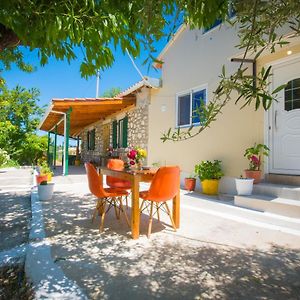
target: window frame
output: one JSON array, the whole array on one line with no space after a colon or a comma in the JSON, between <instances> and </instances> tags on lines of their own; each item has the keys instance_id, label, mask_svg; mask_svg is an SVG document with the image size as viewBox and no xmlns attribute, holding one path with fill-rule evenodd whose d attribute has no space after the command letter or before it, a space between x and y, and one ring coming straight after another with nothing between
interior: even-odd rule
<instances>
[{"instance_id":1,"label":"window frame","mask_svg":"<svg viewBox=\"0 0 300 300\"><path fill-rule=\"evenodd\" d=\"M93 129L88 131L87 134L87 150L90 151L94 151L95 149L95 139L96 135L95 128Z\"/></svg>"},{"instance_id":2,"label":"window frame","mask_svg":"<svg viewBox=\"0 0 300 300\"><path fill-rule=\"evenodd\" d=\"M191 126L191 125L196 126L200 126L200 122L196 122L194 123L192 122L193 108L193 93L199 92L205 90L205 96L206 96L204 100L205 106L208 102L208 84L204 84L181 92L176 93L175 102L176 117L175 120L175 128L187 128ZM178 125L179 117L178 115L179 111L179 97L184 96L189 94L190 96L190 113L189 120L190 120L189 124L182 125Z\"/></svg>"},{"instance_id":3,"label":"window frame","mask_svg":"<svg viewBox=\"0 0 300 300\"><path fill-rule=\"evenodd\" d=\"M116 144L114 148L118 149L127 148L128 146L128 117L126 114L126 116L118 120L115 120L111 123L114 124L115 122L116 130L115 135L116 133L115 139L114 136L114 131L112 128L112 140L116 139ZM114 126L113 124L112 127Z\"/></svg>"}]
</instances>

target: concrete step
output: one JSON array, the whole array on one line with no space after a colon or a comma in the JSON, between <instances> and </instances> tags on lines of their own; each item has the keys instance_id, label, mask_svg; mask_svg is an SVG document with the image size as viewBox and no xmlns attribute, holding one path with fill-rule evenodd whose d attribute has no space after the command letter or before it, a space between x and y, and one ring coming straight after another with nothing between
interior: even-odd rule
<instances>
[{"instance_id":1,"label":"concrete step","mask_svg":"<svg viewBox=\"0 0 300 300\"><path fill-rule=\"evenodd\" d=\"M269 183L263 182L265 183L255 184L253 187L253 194L261 195L274 196L281 198L296 200L300 200L300 186L294 186L290 185L278 184Z\"/></svg>"},{"instance_id":2,"label":"concrete step","mask_svg":"<svg viewBox=\"0 0 300 300\"><path fill-rule=\"evenodd\" d=\"M290 217L295 218L300 218L300 201L298 200L288 199L274 196L260 195L253 195L249 196L234 196L234 204L241 207L248 208L260 211L272 213Z\"/></svg>"},{"instance_id":3,"label":"concrete step","mask_svg":"<svg viewBox=\"0 0 300 300\"><path fill-rule=\"evenodd\" d=\"M300 186L300 175L292 175L274 174L266 174L265 177L265 181L270 183L277 184L283 184L295 186Z\"/></svg>"}]
</instances>

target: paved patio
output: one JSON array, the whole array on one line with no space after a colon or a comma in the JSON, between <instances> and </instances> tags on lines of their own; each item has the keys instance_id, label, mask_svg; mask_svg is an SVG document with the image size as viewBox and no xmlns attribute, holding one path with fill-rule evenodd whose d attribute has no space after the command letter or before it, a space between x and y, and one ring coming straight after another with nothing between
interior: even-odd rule
<instances>
[{"instance_id":1,"label":"paved patio","mask_svg":"<svg viewBox=\"0 0 300 300\"><path fill-rule=\"evenodd\" d=\"M265 298L280 299L300 299L300 220L281 217L234 207L232 201L224 201L195 194L181 193L181 226L177 232L173 232L168 219L163 217L163 223L154 221L151 239L146 238L147 215L143 214L141 220L141 235L139 240L131 240L129 229L124 219L116 220L112 210L107 216L103 235L98 232L99 219L92 225L91 214L95 204L95 198L89 193L85 174L83 168L71 167L69 177L54 175L55 193L53 200L42 203L47 240L51 246L51 253L55 263L61 267L66 276L78 284L89 299L151 299L155 298L170 299L259 299Z\"/></svg>"}]
</instances>

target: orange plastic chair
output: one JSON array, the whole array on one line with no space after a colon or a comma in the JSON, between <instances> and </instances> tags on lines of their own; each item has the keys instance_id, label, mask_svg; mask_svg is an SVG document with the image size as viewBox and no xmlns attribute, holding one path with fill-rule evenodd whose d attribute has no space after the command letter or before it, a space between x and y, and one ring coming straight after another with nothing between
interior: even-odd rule
<instances>
[{"instance_id":1,"label":"orange plastic chair","mask_svg":"<svg viewBox=\"0 0 300 300\"><path fill-rule=\"evenodd\" d=\"M122 200L122 196L128 196L128 191L124 190L112 188L104 188L100 183L99 176L94 166L90 163L85 163L85 167L88 179L88 183L89 187L91 193L98 198L97 202L96 207L93 213L92 222L93 222L96 216L97 212L101 217L101 221L99 229L100 232L103 232L104 222L105 217L106 213L110 210L110 208L114 207L117 219L119 219L120 211L124 214L128 227L130 224L126 212L123 207ZM108 208L106 209L107 204L108 204Z\"/></svg>"},{"instance_id":2,"label":"orange plastic chair","mask_svg":"<svg viewBox=\"0 0 300 300\"><path fill-rule=\"evenodd\" d=\"M114 188L122 189L126 190L130 190L131 188L131 183L128 181L117 178L111 176L107 176L106 179L106 183L109 187ZM107 164L107 168L114 170L124 170L124 161L120 159L109 159ZM128 200L126 195L126 207L128 207Z\"/></svg>"},{"instance_id":3,"label":"orange plastic chair","mask_svg":"<svg viewBox=\"0 0 300 300\"><path fill-rule=\"evenodd\" d=\"M147 236L150 237L152 226L153 214L154 216L153 207L154 203L155 203L158 220L160 220L159 213L159 209L163 210L167 213L170 218L173 227L176 232L176 227L169 208L166 201L174 198L178 192L179 187L180 183L180 170L178 166L167 166L165 167L161 167L154 176L152 182L148 191L144 191L140 192L140 196L143 200L140 209L141 213L148 207L150 206L150 216ZM148 206L146 201L149 201ZM144 208L144 203L146 205Z\"/></svg>"},{"instance_id":4,"label":"orange plastic chair","mask_svg":"<svg viewBox=\"0 0 300 300\"><path fill-rule=\"evenodd\" d=\"M128 181L117 178L111 176L107 176L106 178L106 182L109 187L115 188L119 188L127 190L127 189L131 189L131 183ZM109 159L107 164L107 168L114 170L124 170L124 161L120 159Z\"/></svg>"}]
</instances>

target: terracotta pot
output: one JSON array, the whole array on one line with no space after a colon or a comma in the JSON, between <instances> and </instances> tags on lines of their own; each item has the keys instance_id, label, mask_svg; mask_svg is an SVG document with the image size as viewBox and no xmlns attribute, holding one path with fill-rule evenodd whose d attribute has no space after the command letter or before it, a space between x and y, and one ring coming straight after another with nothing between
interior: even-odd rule
<instances>
[{"instance_id":1,"label":"terracotta pot","mask_svg":"<svg viewBox=\"0 0 300 300\"><path fill-rule=\"evenodd\" d=\"M76 159L74 163L76 167L77 166L80 166L81 162L79 159Z\"/></svg>"},{"instance_id":2,"label":"terracotta pot","mask_svg":"<svg viewBox=\"0 0 300 300\"><path fill-rule=\"evenodd\" d=\"M244 170L245 176L246 178L250 178L254 179L254 184L256 184L260 182L261 180L261 171Z\"/></svg>"},{"instance_id":3,"label":"terracotta pot","mask_svg":"<svg viewBox=\"0 0 300 300\"><path fill-rule=\"evenodd\" d=\"M202 187L202 191L204 194L213 195L217 195L218 193L219 180L217 179L209 179L201 181Z\"/></svg>"},{"instance_id":4,"label":"terracotta pot","mask_svg":"<svg viewBox=\"0 0 300 300\"><path fill-rule=\"evenodd\" d=\"M44 181L48 181L48 175L47 174L45 175L36 175L36 180L37 184L39 184Z\"/></svg>"},{"instance_id":5,"label":"terracotta pot","mask_svg":"<svg viewBox=\"0 0 300 300\"><path fill-rule=\"evenodd\" d=\"M195 190L196 180L195 178L185 178L184 185L185 189L189 191L193 191Z\"/></svg>"}]
</instances>

